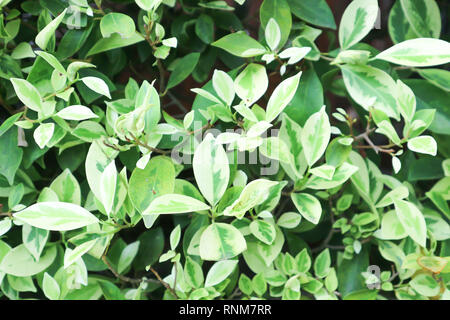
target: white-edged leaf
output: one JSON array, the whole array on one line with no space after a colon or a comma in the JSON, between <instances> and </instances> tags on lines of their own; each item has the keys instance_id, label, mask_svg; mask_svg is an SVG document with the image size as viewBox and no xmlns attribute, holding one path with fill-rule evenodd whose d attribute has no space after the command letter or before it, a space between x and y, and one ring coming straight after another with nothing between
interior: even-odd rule
<instances>
[{"instance_id":1,"label":"white-edged leaf","mask_svg":"<svg viewBox=\"0 0 450 320\"><path fill-rule=\"evenodd\" d=\"M225 260L223 261L219 261L214 264L208 272L205 282L205 287L211 287L216 285L220 283L226 279L234 270L239 261L237 260Z\"/></svg>"},{"instance_id":2,"label":"white-edged leaf","mask_svg":"<svg viewBox=\"0 0 450 320\"><path fill-rule=\"evenodd\" d=\"M57 231L63 231L77 229L98 222L98 219L87 210L75 204L60 202L41 202L32 205L21 211L14 214L14 217L35 227L48 230Z\"/></svg>"},{"instance_id":3,"label":"white-edged leaf","mask_svg":"<svg viewBox=\"0 0 450 320\"><path fill-rule=\"evenodd\" d=\"M233 101L235 95L233 81L229 75L223 71L215 70L212 79L213 87L215 91L218 95L227 105L231 105Z\"/></svg>"},{"instance_id":4,"label":"white-edged leaf","mask_svg":"<svg viewBox=\"0 0 450 320\"><path fill-rule=\"evenodd\" d=\"M35 39L35 43L43 50L45 50L52 36L54 36L56 30L63 19L65 15L65 14L68 9L66 8L64 11L48 24L38 33Z\"/></svg>"},{"instance_id":5,"label":"white-edged leaf","mask_svg":"<svg viewBox=\"0 0 450 320\"><path fill-rule=\"evenodd\" d=\"M211 205L215 205L220 200L228 185L230 173L228 158L221 144L215 144L215 140L212 134L208 134L201 143L200 143L195 151L192 164L195 178L201 192L206 199Z\"/></svg>"},{"instance_id":6,"label":"white-edged leaf","mask_svg":"<svg viewBox=\"0 0 450 320\"><path fill-rule=\"evenodd\" d=\"M156 198L150 203L149 207L142 212L142 215L164 214L185 213L190 212L194 212L211 209L208 205L194 198L188 196L177 194L167 194Z\"/></svg>"},{"instance_id":7,"label":"white-edged leaf","mask_svg":"<svg viewBox=\"0 0 450 320\"><path fill-rule=\"evenodd\" d=\"M313 196L309 194L303 193L292 193L291 198L295 206L301 215L307 220L314 224L318 223L321 217L322 209L320 202Z\"/></svg>"},{"instance_id":8,"label":"white-edged leaf","mask_svg":"<svg viewBox=\"0 0 450 320\"><path fill-rule=\"evenodd\" d=\"M84 120L94 118L99 118L96 114L91 111L91 109L85 106L79 105L72 105L63 109L56 114L58 116L66 120Z\"/></svg>"},{"instance_id":9,"label":"white-edged leaf","mask_svg":"<svg viewBox=\"0 0 450 320\"><path fill-rule=\"evenodd\" d=\"M396 45L382 52L376 56L376 59L381 59L396 64L411 67L427 67L445 64L450 62L450 43L444 40L429 38L419 38L417 39L407 40Z\"/></svg>"},{"instance_id":10,"label":"white-edged leaf","mask_svg":"<svg viewBox=\"0 0 450 320\"><path fill-rule=\"evenodd\" d=\"M205 229L201 235L199 251L200 255L203 260L214 261L230 259L245 251L247 247L245 239L240 231L229 223L213 223Z\"/></svg>"},{"instance_id":11,"label":"white-edged leaf","mask_svg":"<svg viewBox=\"0 0 450 320\"><path fill-rule=\"evenodd\" d=\"M259 64L251 63L237 76L234 82L234 88L237 95L244 101L245 105L250 106L257 101L263 96L267 89L268 85L268 79L265 67Z\"/></svg>"},{"instance_id":12,"label":"white-edged leaf","mask_svg":"<svg viewBox=\"0 0 450 320\"><path fill-rule=\"evenodd\" d=\"M416 137L409 140L407 145L409 150L420 153L427 154L434 156L436 156L437 152L437 144L435 140L432 136L418 136L420 137Z\"/></svg>"},{"instance_id":13,"label":"white-edged leaf","mask_svg":"<svg viewBox=\"0 0 450 320\"><path fill-rule=\"evenodd\" d=\"M53 300L58 300L60 296L60 288L56 280L52 277L46 272L45 271L42 284L42 288L45 295L48 299Z\"/></svg>"},{"instance_id":14,"label":"white-edged leaf","mask_svg":"<svg viewBox=\"0 0 450 320\"><path fill-rule=\"evenodd\" d=\"M265 36L266 42L272 51L274 51L280 43L281 37L281 31L275 19L271 18L270 17L269 21L266 26L265 32Z\"/></svg>"},{"instance_id":15,"label":"white-edged leaf","mask_svg":"<svg viewBox=\"0 0 450 320\"><path fill-rule=\"evenodd\" d=\"M309 166L311 166L318 161L325 151L328 145L331 135L331 128L328 116L326 113L325 105L320 111L310 116L306 122L304 127L301 133L301 143L303 147L305 157Z\"/></svg>"},{"instance_id":16,"label":"white-edged leaf","mask_svg":"<svg viewBox=\"0 0 450 320\"><path fill-rule=\"evenodd\" d=\"M360 41L374 28L377 18L379 9L377 0L354 0L346 9L342 17L339 29L339 41L342 48L347 49L351 47Z\"/></svg>"},{"instance_id":17,"label":"white-edged leaf","mask_svg":"<svg viewBox=\"0 0 450 320\"><path fill-rule=\"evenodd\" d=\"M101 175L100 182L100 189L101 201L105 209L108 216L109 216L112 210L115 196L116 192L117 176L117 172L115 164L115 161L111 161L105 169Z\"/></svg>"},{"instance_id":18,"label":"white-edged leaf","mask_svg":"<svg viewBox=\"0 0 450 320\"><path fill-rule=\"evenodd\" d=\"M38 146L42 149L45 147L52 137L54 132L55 127L54 123L42 123L35 129L33 135L34 139Z\"/></svg>"},{"instance_id":19,"label":"white-edged leaf","mask_svg":"<svg viewBox=\"0 0 450 320\"><path fill-rule=\"evenodd\" d=\"M41 96L38 91L31 83L26 80L17 78L11 78L11 83L12 83L17 96L25 106L36 112L43 112L42 100Z\"/></svg>"},{"instance_id":20,"label":"white-edged leaf","mask_svg":"<svg viewBox=\"0 0 450 320\"><path fill-rule=\"evenodd\" d=\"M275 89L271 96L267 105L266 114L266 121L271 122L281 113L290 102L294 96L297 90L302 72L300 72L295 75L282 81Z\"/></svg>"},{"instance_id":21,"label":"white-edged leaf","mask_svg":"<svg viewBox=\"0 0 450 320\"><path fill-rule=\"evenodd\" d=\"M426 241L427 231L425 219L423 215L417 207L412 203L402 200L398 200L394 199L395 210L398 217L405 230L410 237L422 247L426 247Z\"/></svg>"},{"instance_id":22,"label":"white-edged leaf","mask_svg":"<svg viewBox=\"0 0 450 320\"><path fill-rule=\"evenodd\" d=\"M85 77L80 80L87 86L87 87L95 92L103 95L111 99L109 89L107 85L104 80L101 79L96 77L88 76L90 77Z\"/></svg>"}]
</instances>

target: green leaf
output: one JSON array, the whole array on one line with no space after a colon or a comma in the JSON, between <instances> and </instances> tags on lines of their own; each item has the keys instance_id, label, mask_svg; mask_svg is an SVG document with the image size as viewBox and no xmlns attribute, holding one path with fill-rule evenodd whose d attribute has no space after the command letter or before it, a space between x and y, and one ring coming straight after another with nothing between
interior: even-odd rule
<instances>
[{"instance_id":1,"label":"green leaf","mask_svg":"<svg viewBox=\"0 0 450 320\"><path fill-rule=\"evenodd\" d=\"M278 220L277 223L279 226L288 229L292 229L296 227L300 224L301 220L301 215L295 212L286 212L281 215Z\"/></svg>"},{"instance_id":2,"label":"green leaf","mask_svg":"<svg viewBox=\"0 0 450 320\"><path fill-rule=\"evenodd\" d=\"M5 255L1 261L0 266L0 271L4 272L11 275L19 277L23 277L32 276L41 272L47 269L51 265L55 258L57 253L56 246L52 246L46 249L43 254L40 258L39 261L35 261L34 257L30 253L23 244L21 244L11 250Z\"/></svg>"},{"instance_id":3,"label":"green leaf","mask_svg":"<svg viewBox=\"0 0 450 320\"><path fill-rule=\"evenodd\" d=\"M271 20L275 22L279 28L280 33L280 39L276 45L272 48L268 42L269 46L273 50L277 47L283 47L287 40L289 36L292 26L292 19L289 5L286 0L264 0L259 10L260 14L261 27L264 29L271 27L270 22Z\"/></svg>"},{"instance_id":4,"label":"green leaf","mask_svg":"<svg viewBox=\"0 0 450 320\"><path fill-rule=\"evenodd\" d=\"M98 219L87 210L77 205L68 203L58 202L42 202L34 204L23 210L14 214L14 217L35 227L47 230L57 231L61 231L77 229L98 222Z\"/></svg>"},{"instance_id":5,"label":"green leaf","mask_svg":"<svg viewBox=\"0 0 450 320\"><path fill-rule=\"evenodd\" d=\"M100 53L111 50L136 44L140 42L145 41L145 38L140 34L136 32L131 36L127 38L122 38L118 33L113 33L110 37L101 39L93 45L89 51L86 55L88 57Z\"/></svg>"},{"instance_id":6,"label":"green leaf","mask_svg":"<svg viewBox=\"0 0 450 320\"><path fill-rule=\"evenodd\" d=\"M450 63L450 43L443 40L427 38L421 38L404 41L382 52L376 56L376 59L384 60L396 64L412 67L427 67Z\"/></svg>"},{"instance_id":7,"label":"green leaf","mask_svg":"<svg viewBox=\"0 0 450 320\"><path fill-rule=\"evenodd\" d=\"M259 64L250 63L237 77L234 82L234 88L237 95L244 101L247 106L251 106L263 96L266 91L268 87L268 79L265 67Z\"/></svg>"},{"instance_id":8,"label":"green leaf","mask_svg":"<svg viewBox=\"0 0 450 320\"><path fill-rule=\"evenodd\" d=\"M331 263L331 259L329 251L329 249L325 249L317 256L314 262L314 271L316 276L320 278L323 278L327 276L330 270Z\"/></svg>"},{"instance_id":9,"label":"green leaf","mask_svg":"<svg viewBox=\"0 0 450 320\"><path fill-rule=\"evenodd\" d=\"M321 27L332 29L336 29L336 26L333 14L330 8L325 0L304 0L300 1L294 0L288 0L289 5L292 13L299 18L314 25Z\"/></svg>"},{"instance_id":10,"label":"green leaf","mask_svg":"<svg viewBox=\"0 0 450 320\"><path fill-rule=\"evenodd\" d=\"M117 270L119 274L126 270L131 264L135 258L137 254L139 249L140 244L139 240L134 242L126 246L122 251L120 255L117 267Z\"/></svg>"},{"instance_id":11,"label":"green leaf","mask_svg":"<svg viewBox=\"0 0 450 320\"><path fill-rule=\"evenodd\" d=\"M284 111L289 117L300 125L303 126L309 117L320 110L324 104L324 94L322 84L314 69L311 68L303 72L297 89L291 101Z\"/></svg>"},{"instance_id":12,"label":"green leaf","mask_svg":"<svg viewBox=\"0 0 450 320\"><path fill-rule=\"evenodd\" d=\"M15 78L10 78L17 96L22 102L25 106L37 112L43 112L42 99L38 91L31 83L26 80Z\"/></svg>"},{"instance_id":13,"label":"green leaf","mask_svg":"<svg viewBox=\"0 0 450 320\"><path fill-rule=\"evenodd\" d=\"M212 206L216 205L223 195L228 185L230 173L228 158L221 144L216 144L213 134L208 134L195 151L192 164L195 178L200 190L203 195Z\"/></svg>"},{"instance_id":14,"label":"green leaf","mask_svg":"<svg viewBox=\"0 0 450 320\"><path fill-rule=\"evenodd\" d=\"M302 72L296 73L296 75L286 79L279 84L275 89L272 94L267 105L266 114L266 121L271 122L282 112L292 99L296 91L299 84L300 79Z\"/></svg>"},{"instance_id":15,"label":"green leaf","mask_svg":"<svg viewBox=\"0 0 450 320\"><path fill-rule=\"evenodd\" d=\"M129 195L134 206L139 212L143 212L155 198L165 194L171 193L174 191L175 181L175 169L172 160L167 157L159 156L151 159L144 169L135 168L132 173L129 183Z\"/></svg>"},{"instance_id":16,"label":"green leaf","mask_svg":"<svg viewBox=\"0 0 450 320\"><path fill-rule=\"evenodd\" d=\"M247 249L246 241L239 230L229 224L223 223L213 223L204 230L200 239L200 256L203 260L214 261L230 259L238 255Z\"/></svg>"},{"instance_id":17,"label":"green leaf","mask_svg":"<svg viewBox=\"0 0 450 320\"><path fill-rule=\"evenodd\" d=\"M239 32L232 33L212 43L211 45L222 49L236 56L247 58L261 55L265 53L266 49L257 41L247 35L242 31L237 31Z\"/></svg>"},{"instance_id":18,"label":"green leaf","mask_svg":"<svg viewBox=\"0 0 450 320\"><path fill-rule=\"evenodd\" d=\"M339 29L339 41L343 49L348 49L360 41L374 28L377 18L379 9L377 0L355 0L347 7L342 17Z\"/></svg>"},{"instance_id":19,"label":"green leaf","mask_svg":"<svg viewBox=\"0 0 450 320\"><path fill-rule=\"evenodd\" d=\"M410 282L410 286L416 291L420 294L429 297L437 296L439 293L441 288L439 283L430 275L421 273L423 274L419 274L413 278Z\"/></svg>"},{"instance_id":20,"label":"green leaf","mask_svg":"<svg viewBox=\"0 0 450 320\"><path fill-rule=\"evenodd\" d=\"M63 19L67 10L68 9L64 9L64 11L42 29L37 35L35 39L35 43L43 50L46 50L49 42L50 40L54 35L56 30Z\"/></svg>"},{"instance_id":21,"label":"green leaf","mask_svg":"<svg viewBox=\"0 0 450 320\"><path fill-rule=\"evenodd\" d=\"M166 90L174 87L180 83L188 77L192 72L195 68L198 62L200 57L200 53L195 52L187 55L177 61L175 68L172 72L170 76L168 81Z\"/></svg>"},{"instance_id":22,"label":"green leaf","mask_svg":"<svg viewBox=\"0 0 450 320\"><path fill-rule=\"evenodd\" d=\"M432 136L419 136L421 137L416 137L408 141L408 149L414 152L415 152L432 155L432 156L436 156L437 152L437 144L435 140Z\"/></svg>"},{"instance_id":23,"label":"green leaf","mask_svg":"<svg viewBox=\"0 0 450 320\"><path fill-rule=\"evenodd\" d=\"M400 1L396 1L390 12L389 17L388 25L389 31L390 36L394 44L396 44L406 40L417 38L419 37L415 32L411 25L408 21L405 15L401 5Z\"/></svg>"},{"instance_id":24,"label":"green leaf","mask_svg":"<svg viewBox=\"0 0 450 320\"><path fill-rule=\"evenodd\" d=\"M7 180L10 185L13 185L15 176L18 169L22 161L23 153L22 148L18 147L18 130L15 128L11 128L3 134L0 138L0 150L3 150L0 153L0 174L4 176Z\"/></svg>"},{"instance_id":25,"label":"green leaf","mask_svg":"<svg viewBox=\"0 0 450 320\"><path fill-rule=\"evenodd\" d=\"M205 282L205 287L211 287L216 285L220 283L226 279L234 270L238 263L238 260L226 260L222 261L219 261L215 263L214 264L208 272Z\"/></svg>"},{"instance_id":26,"label":"green leaf","mask_svg":"<svg viewBox=\"0 0 450 320\"><path fill-rule=\"evenodd\" d=\"M201 14L196 20L195 25L195 32L198 37L205 43L208 44L214 41L214 21L210 16L205 14Z\"/></svg>"},{"instance_id":27,"label":"green leaf","mask_svg":"<svg viewBox=\"0 0 450 320\"><path fill-rule=\"evenodd\" d=\"M450 91L450 71L445 71L447 70L428 68L430 69L420 69L416 71L425 79L436 86L448 92Z\"/></svg>"},{"instance_id":28,"label":"green leaf","mask_svg":"<svg viewBox=\"0 0 450 320\"><path fill-rule=\"evenodd\" d=\"M135 32L135 25L133 19L127 15L122 13L112 12L114 13L109 13L103 16L100 22L100 29L101 33L104 38L111 36L111 34L115 33L119 34L123 38L127 38L133 36Z\"/></svg>"},{"instance_id":29,"label":"green leaf","mask_svg":"<svg viewBox=\"0 0 450 320\"><path fill-rule=\"evenodd\" d=\"M42 284L42 288L45 295L48 299L53 300L58 300L60 296L60 287L55 279L52 277L46 272L45 271Z\"/></svg>"},{"instance_id":30,"label":"green leaf","mask_svg":"<svg viewBox=\"0 0 450 320\"><path fill-rule=\"evenodd\" d=\"M301 144L303 145L304 153L307 162L310 167L318 161L322 156L324 154L331 136L331 128L328 116L326 113L325 106L320 111L314 114L307 120L303 129L301 133Z\"/></svg>"},{"instance_id":31,"label":"green leaf","mask_svg":"<svg viewBox=\"0 0 450 320\"><path fill-rule=\"evenodd\" d=\"M413 203L402 200L396 200L395 198L394 203L396 212L399 219L405 230L410 237L422 247L426 247L426 243L427 231L425 219L423 215L417 207Z\"/></svg>"},{"instance_id":32,"label":"green leaf","mask_svg":"<svg viewBox=\"0 0 450 320\"><path fill-rule=\"evenodd\" d=\"M24 224L22 228L22 241L26 248L32 254L36 261L38 261L43 251L48 239L50 231L34 227L28 224Z\"/></svg>"},{"instance_id":33,"label":"green leaf","mask_svg":"<svg viewBox=\"0 0 450 320\"><path fill-rule=\"evenodd\" d=\"M392 78L386 73L380 69L365 65L344 65L346 66L341 66L344 82L348 92L353 99L367 111L372 107L375 109L383 111L388 116L399 120L399 113L397 109L396 96L396 84Z\"/></svg>"},{"instance_id":34,"label":"green leaf","mask_svg":"<svg viewBox=\"0 0 450 320\"><path fill-rule=\"evenodd\" d=\"M204 277L202 269L200 265L190 257L188 256L187 255L184 270L184 276L187 283L193 287L198 289L202 286L204 281Z\"/></svg>"},{"instance_id":35,"label":"green leaf","mask_svg":"<svg viewBox=\"0 0 450 320\"><path fill-rule=\"evenodd\" d=\"M412 90L405 84L401 80L397 80L397 105L401 114L407 122L411 122L414 116L416 109L416 98Z\"/></svg>"},{"instance_id":36,"label":"green leaf","mask_svg":"<svg viewBox=\"0 0 450 320\"><path fill-rule=\"evenodd\" d=\"M55 192L58 200L57 201L72 203L77 205L81 205L81 190L78 182L69 169L67 168L57 177L53 181L50 186L50 189Z\"/></svg>"},{"instance_id":37,"label":"green leaf","mask_svg":"<svg viewBox=\"0 0 450 320\"><path fill-rule=\"evenodd\" d=\"M439 8L435 0L429 0L425 1L417 0L399 0L400 3L407 20L416 34L421 37L439 38L441 31L441 17Z\"/></svg>"},{"instance_id":38,"label":"green leaf","mask_svg":"<svg viewBox=\"0 0 450 320\"><path fill-rule=\"evenodd\" d=\"M269 245L272 244L275 239L276 235L276 232L274 226L270 223L265 221L259 220L255 220L250 223L250 230L253 235L258 239L263 242Z\"/></svg>"},{"instance_id":39,"label":"green leaf","mask_svg":"<svg viewBox=\"0 0 450 320\"><path fill-rule=\"evenodd\" d=\"M210 207L204 203L194 198L182 195L176 194L165 194L154 199L150 204L147 209L142 212L142 215L166 214L181 213L194 212L211 209Z\"/></svg>"},{"instance_id":40,"label":"green leaf","mask_svg":"<svg viewBox=\"0 0 450 320\"><path fill-rule=\"evenodd\" d=\"M312 263L310 256L309 256L307 248L304 248L303 250L299 252L295 259L297 264L297 268L298 272L303 273L304 273L308 272L311 267Z\"/></svg>"},{"instance_id":41,"label":"green leaf","mask_svg":"<svg viewBox=\"0 0 450 320\"><path fill-rule=\"evenodd\" d=\"M314 224L318 224L322 213L322 208L319 201L313 196L309 194L303 193L292 193L291 198L295 206L301 215L307 220Z\"/></svg>"}]
</instances>

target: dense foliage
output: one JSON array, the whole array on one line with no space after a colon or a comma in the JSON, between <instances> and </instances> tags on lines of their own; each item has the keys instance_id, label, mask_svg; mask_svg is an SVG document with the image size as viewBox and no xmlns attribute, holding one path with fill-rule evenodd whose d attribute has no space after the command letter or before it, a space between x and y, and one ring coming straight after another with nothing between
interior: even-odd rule
<instances>
[{"instance_id":1,"label":"dense foliage","mask_svg":"<svg viewBox=\"0 0 450 320\"><path fill-rule=\"evenodd\" d=\"M450 72L445 69L450 61L449 34L440 34L449 26L445 16L450 10L446 1L424 0L397 0L381 12L376 0L350 0L339 22L326 0L239 0L231 1L189 0L0 0L0 266L1 294L8 299L422 299L450 299L450 147Z\"/></svg>"}]
</instances>

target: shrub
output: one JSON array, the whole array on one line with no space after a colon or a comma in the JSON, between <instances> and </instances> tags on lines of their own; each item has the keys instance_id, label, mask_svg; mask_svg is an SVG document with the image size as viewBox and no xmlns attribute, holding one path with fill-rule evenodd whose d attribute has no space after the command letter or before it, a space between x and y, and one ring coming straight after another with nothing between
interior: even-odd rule
<instances>
[{"instance_id":1,"label":"shrub","mask_svg":"<svg viewBox=\"0 0 450 320\"><path fill-rule=\"evenodd\" d=\"M450 207L450 151L447 139L450 134L450 73L440 66L450 63L450 43L441 39L441 10L435 1L398 0L380 15L377 0L355 0L346 7L338 27L326 0L209 1L181 0L68 0L15 1L5 0L1 2L0 37L2 43L0 77L1 124L0 129L0 288L5 298L101 299L450 299Z\"/></svg>"}]
</instances>

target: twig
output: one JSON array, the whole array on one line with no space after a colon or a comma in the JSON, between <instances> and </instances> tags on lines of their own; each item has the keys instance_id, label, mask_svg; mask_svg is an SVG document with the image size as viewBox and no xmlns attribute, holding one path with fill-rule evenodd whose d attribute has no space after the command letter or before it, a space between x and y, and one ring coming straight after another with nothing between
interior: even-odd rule
<instances>
[{"instance_id":1,"label":"twig","mask_svg":"<svg viewBox=\"0 0 450 320\"><path fill-rule=\"evenodd\" d=\"M106 257L106 255L103 255L102 257L102 261L105 263L109 270L113 273L115 277L125 282L133 283L138 284L142 282L155 283L160 283L160 281L154 279L150 279L142 278L140 279L132 278L119 274L113 267L109 262Z\"/></svg>"},{"instance_id":2,"label":"twig","mask_svg":"<svg viewBox=\"0 0 450 320\"><path fill-rule=\"evenodd\" d=\"M179 299L179 298L174 290L163 280L162 279L155 269L154 270L151 266L150 268L150 272L151 270L152 272L162 285L177 299Z\"/></svg>"}]
</instances>

